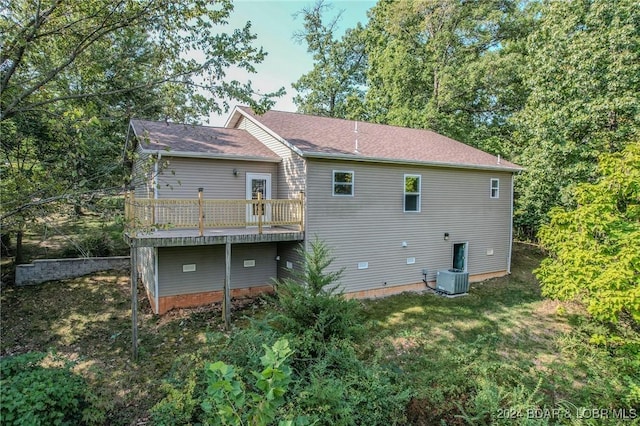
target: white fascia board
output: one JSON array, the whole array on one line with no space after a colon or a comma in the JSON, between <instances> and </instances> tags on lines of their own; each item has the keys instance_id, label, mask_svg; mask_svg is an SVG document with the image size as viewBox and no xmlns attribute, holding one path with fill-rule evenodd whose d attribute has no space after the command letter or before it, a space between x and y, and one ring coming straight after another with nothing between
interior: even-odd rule
<instances>
[{"instance_id":1,"label":"white fascia board","mask_svg":"<svg viewBox=\"0 0 640 426\"><path fill-rule=\"evenodd\" d=\"M269 128L263 124L256 118L238 108L234 113L237 111L246 118L248 119L260 128L269 134L298 155L303 156L303 152L298 148L289 143L288 141ZM226 122L229 123L230 119Z\"/></svg>"},{"instance_id":2,"label":"white fascia board","mask_svg":"<svg viewBox=\"0 0 640 426\"><path fill-rule=\"evenodd\" d=\"M241 115L241 111L239 109L237 105L233 107L233 109L226 121L223 127L228 128L234 128L238 120L238 115Z\"/></svg>"},{"instance_id":3,"label":"white fascia board","mask_svg":"<svg viewBox=\"0 0 640 426\"><path fill-rule=\"evenodd\" d=\"M306 158L353 161L360 162L369 162L390 164L426 166L452 168L486 170L498 171L515 173L523 171L523 168L516 167L512 167L481 165L474 165L458 163L442 162L434 162L411 160L403 160L384 158L371 157L353 156L342 154L337 154L313 152L306 152L301 155Z\"/></svg>"}]
</instances>

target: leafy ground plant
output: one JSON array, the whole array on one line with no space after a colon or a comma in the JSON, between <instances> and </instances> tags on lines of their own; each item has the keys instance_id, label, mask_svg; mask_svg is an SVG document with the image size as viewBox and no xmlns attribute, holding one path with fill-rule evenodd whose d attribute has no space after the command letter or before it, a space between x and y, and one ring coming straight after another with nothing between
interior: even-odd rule
<instances>
[{"instance_id":1,"label":"leafy ground plant","mask_svg":"<svg viewBox=\"0 0 640 426\"><path fill-rule=\"evenodd\" d=\"M84 378L72 371L74 364L55 355L38 352L30 352L25 354L2 358L0 362L0 416L4 425L62 425L85 424L101 424L104 420L104 412L96 405L97 399L88 386Z\"/></svg>"},{"instance_id":2,"label":"leafy ground plant","mask_svg":"<svg viewBox=\"0 0 640 426\"><path fill-rule=\"evenodd\" d=\"M287 360L293 352L289 347L287 339L280 339L271 348L264 346L265 353L261 360L264 370L251 372L256 380L254 385L255 391L247 388L246 384L238 376L233 367L221 361L208 364L206 368L206 373L208 381L207 395L202 404L207 424L227 424L236 425L249 424L259 426L266 426L275 420L278 406L282 405L284 401L284 395L291 380L291 369L288 364Z\"/></svg>"}]
</instances>

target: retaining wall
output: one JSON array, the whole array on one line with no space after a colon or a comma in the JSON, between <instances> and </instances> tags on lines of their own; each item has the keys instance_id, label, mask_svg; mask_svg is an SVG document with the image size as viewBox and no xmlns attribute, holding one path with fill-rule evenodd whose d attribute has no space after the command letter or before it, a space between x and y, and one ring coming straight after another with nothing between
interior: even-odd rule
<instances>
[{"instance_id":1,"label":"retaining wall","mask_svg":"<svg viewBox=\"0 0 640 426\"><path fill-rule=\"evenodd\" d=\"M119 256L117 257L73 258L71 259L48 259L36 260L29 264L17 265L15 273L15 285L30 285L39 284L48 281L72 278L90 274L99 271L114 269L124 269L130 266L130 256Z\"/></svg>"}]
</instances>

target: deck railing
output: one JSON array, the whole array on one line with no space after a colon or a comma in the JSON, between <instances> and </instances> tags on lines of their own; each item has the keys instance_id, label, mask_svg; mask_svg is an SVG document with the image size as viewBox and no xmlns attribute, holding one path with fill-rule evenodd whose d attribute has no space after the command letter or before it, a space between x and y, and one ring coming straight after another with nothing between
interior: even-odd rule
<instances>
[{"instance_id":1,"label":"deck railing","mask_svg":"<svg viewBox=\"0 0 640 426\"><path fill-rule=\"evenodd\" d=\"M195 228L199 229L201 236L205 228L228 228L257 227L261 235L263 227L278 226L297 226L301 231L304 227L303 214L303 195L298 199L262 199L258 194L258 199L246 200L225 200L203 199L201 191L197 199L157 199L135 198L134 193L130 192L125 195L125 218L128 230L152 229Z\"/></svg>"}]
</instances>

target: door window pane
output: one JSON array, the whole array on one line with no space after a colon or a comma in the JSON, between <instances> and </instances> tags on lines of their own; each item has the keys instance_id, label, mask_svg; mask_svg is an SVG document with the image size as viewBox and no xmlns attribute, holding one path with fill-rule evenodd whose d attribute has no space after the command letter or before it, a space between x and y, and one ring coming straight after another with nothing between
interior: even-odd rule
<instances>
[{"instance_id":1,"label":"door window pane","mask_svg":"<svg viewBox=\"0 0 640 426\"><path fill-rule=\"evenodd\" d=\"M266 179L252 179L251 183L252 193L252 199L257 200L260 193L262 199L265 199L266 189L267 182ZM254 216L260 215L264 215L264 203L257 203L252 205L252 212Z\"/></svg>"}]
</instances>

